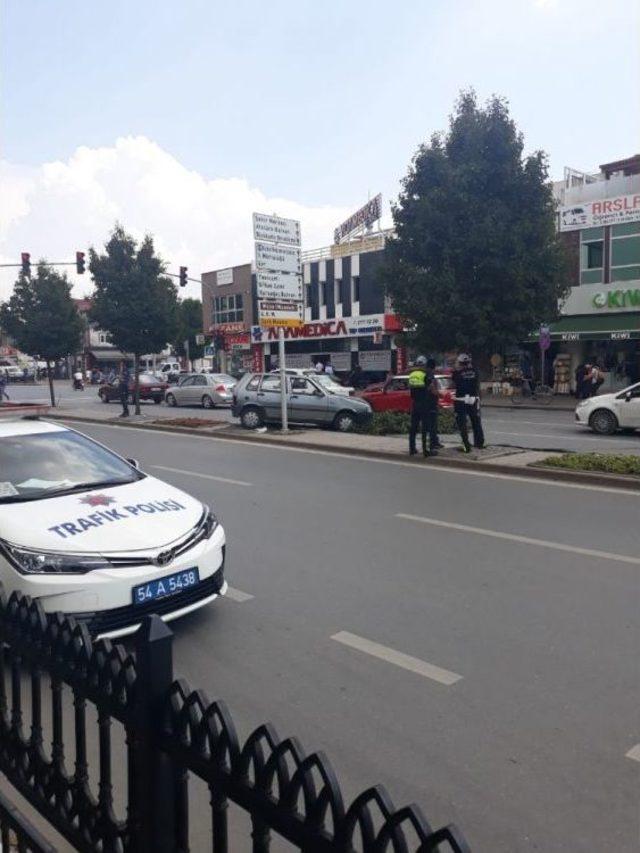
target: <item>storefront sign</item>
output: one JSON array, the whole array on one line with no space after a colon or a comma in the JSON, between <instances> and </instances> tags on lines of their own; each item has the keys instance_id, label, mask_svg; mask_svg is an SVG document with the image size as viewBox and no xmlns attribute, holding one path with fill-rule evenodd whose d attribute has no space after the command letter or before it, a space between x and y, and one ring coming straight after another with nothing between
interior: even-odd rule
<instances>
[{"instance_id":1,"label":"storefront sign","mask_svg":"<svg viewBox=\"0 0 640 853\"><path fill-rule=\"evenodd\" d=\"M335 243L339 243L347 237L354 231L368 227L382 217L382 195L378 194L357 211L339 226L334 230L334 239Z\"/></svg>"},{"instance_id":2,"label":"storefront sign","mask_svg":"<svg viewBox=\"0 0 640 853\"><path fill-rule=\"evenodd\" d=\"M252 360L252 368L253 372L262 372L263 368L263 358L262 347L253 343L251 346Z\"/></svg>"},{"instance_id":3,"label":"storefront sign","mask_svg":"<svg viewBox=\"0 0 640 853\"><path fill-rule=\"evenodd\" d=\"M354 254L376 251L384 249L385 243L385 235L377 235L366 236L361 239L357 239L340 244L335 244L331 246L330 250L332 258L336 258Z\"/></svg>"},{"instance_id":4,"label":"storefront sign","mask_svg":"<svg viewBox=\"0 0 640 853\"><path fill-rule=\"evenodd\" d=\"M357 317L308 323L294 329L288 329L285 333L286 339L337 338L372 336L377 332L384 331L384 315L365 315ZM277 331L270 329L265 332L257 326L252 326L252 340L256 342L277 340Z\"/></svg>"},{"instance_id":5,"label":"storefront sign","mask_svg":"<svg viewBox=\"0 0 640 853\"><path fill-rule=\"evenodd\" d=\"M214 331L220 332L226 335L232 333L244 332L247 331L245 326L243 322L231 322L229 323L224 323L218 324L210 328L210 331Z\"/></svg>"},{"instance_id":6,"label":"storefront sign","mask_svg":"<svg viewBox=\"0 0 640 853\"><path fill-rule=\"evenodd\" d=\"M221 270L217 271L216 276L216 282L217 286L228 285L233 283L233 269L231 268Z\"/></svg>"},{"instance_id":7,"label":"storefront sign","mask_svg":"<svg viewBox=\"0 0 640 853\"><path fill-rule=\"evenodd\" d=\"M256 280L257 296L259 300L285 300L302 302L303 298L302 276L293 274L280 272L262 271L258 270L256 273Z\"/></svg>"},{"instance_id":8,"label":"storefront sign","mask_svg":"<svg viewBox=\"0 0 640 853\"><path fill-rule=\"evenodd\" d=\"M296 247L276 245L264 242L256 241L255 246L256 268L259 271L265 270L276 271L286 273L301 274L301 258L300 249Z\"/></svg>"},{"instance_id":9,"label":"storefront sign","mask_svg":"<svg viewBox=\"0 0 640 853\"><path fill-rule=\"evenodd\" d=\"M300 246L301 241L300 232L300 223L295 220L282 218L277 216L253 213L253 225L254 239L261 241L268 241L286 245L296 246Z\"/></svg>"},{"instance_id":10,"label":"storefront sign","mask_svg":"<svg viewBox=\"0 0 640 853\"><path fill-rule=\"evenodd\" d=\"M640 220L640 193L584 202L580 202L573 205L560 208L559 212L560 218L559 231L566 231L599 226L622 224L628 222Z\"/></svg>"},{"instance_id":11,"label":"storefront sign","mask_svg":"<svg viewBox=\"0 0 640 853\"><path fill-rule=\"evenodd\" d=\"M617 289L605 292L599 291L593 296L592 303L595 308L600 309L604 308L615 309L627 309L640 307L640 289Z\"/></svg>"},{"instance_id":12,"label":"storefront sign","mask_svg":"<svg viewBox=\"0 0 640 853\"><path fill-rule=\"evenodd\" d=\"M358 362L364 371L389 371L391 368L391 354L390 350L381 350L379 351L366 351L358 353Z\"/></svg>"}]
</instances>

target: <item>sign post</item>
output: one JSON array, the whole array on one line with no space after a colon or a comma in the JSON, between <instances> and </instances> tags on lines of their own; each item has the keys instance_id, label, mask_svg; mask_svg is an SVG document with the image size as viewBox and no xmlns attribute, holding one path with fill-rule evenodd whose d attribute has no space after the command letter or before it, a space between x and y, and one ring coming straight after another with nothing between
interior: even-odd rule
<instances>
[{"instance_id":1,"label":"sign post","mask_svg":"<svg viewBox=\"0 0 640 853\"><path fill-rule=\"evenodd\" d=\"M285 328L300 327L304 321L304 308L300 243L300 223L295 220L283 219L274 215L253 213L253 227L255 246L256 287L258 308L258 322L261 327L278 328L278 350L281 403L282 432L288 432L288 424L285 349Z\"/></svg>"},{"instance_id":2,"label":"sign post","mask_svg":"<svg viewBox=\"0 0 640 853\"><path fill-rule=\"evenodd\" d=\"M545 352L549 349L551 342L549 325L541 325L539 335L539 344L541 355L541 383L546 386L545 377Z\"/></svg>"}]
</instances>

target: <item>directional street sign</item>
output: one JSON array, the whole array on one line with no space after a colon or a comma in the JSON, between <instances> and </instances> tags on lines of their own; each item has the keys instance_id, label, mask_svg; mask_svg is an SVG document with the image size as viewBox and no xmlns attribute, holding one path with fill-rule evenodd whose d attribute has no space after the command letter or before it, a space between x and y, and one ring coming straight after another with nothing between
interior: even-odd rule
<instances>
[{"instance_id":1,"label":"directional street sign","mask_svg":"<svg viewBox=\"0 0 640 853\"><path fill-rule=\"evenodd\" d=\"M275 242L282 245L300 246L300 223L295 220L281 218L273 215L269 215L253 213L253 221L254 239L260 241L266 241Z\"/></svg>"},{"instance_id":2,"label":"directional street sign","mask_svg":"<svg viewBox=\"0 0 640 853\"><path fill-rule=\"evenodd\" d=\"M255 245L256 253L256 269L261 271L264 270L283 272L301 275L301 254L299 248L256 241Z\"/></svg>"},{"instance_id":3,"label":"directional street sign","mask_svg":"<svg viewBox=\"0 0 640 853\"><path fill-rule=\"evenodd\" d=\"M303 301L302 277L300 275L288 273L265 271L256 271L256 282L258 299L285 300L292 300Z\"/></svg>"}]
</instances>

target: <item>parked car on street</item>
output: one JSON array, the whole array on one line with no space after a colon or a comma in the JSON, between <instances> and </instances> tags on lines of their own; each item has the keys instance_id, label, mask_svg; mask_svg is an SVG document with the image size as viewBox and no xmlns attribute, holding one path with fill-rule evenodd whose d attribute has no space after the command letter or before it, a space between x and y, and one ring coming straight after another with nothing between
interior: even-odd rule
<instances>
[{"instance_id":1,"label":"parked car on street","mask_svg":"<svg viewBox=\"0 0 640 853\"><path fill-rule=\"evenodd\" d=\"M411 412L411 399L408 381L408 375L393 376L383 383L370 386L364 390L357 392L357 396L369 402L374 412L390 411L399 412ZM447 374L436 374L435 378L439 389L439 407L443 409L453 409L454 401L454 388L452 378Z\"/></svg>"},{"instance_id":2,"label":"parked car on street","mask_svg":"<svg viewBox=\"0 0 640 853\"><path fill-rule=\"evenodd\" d=\"M168 383L158 379L154 374L146 373L140 373L139 378L140 400L152 400L156 404L160 404L164 399ZM104 382L98 390L98 394L103 403L108 403L112 401L120 401L119 385L117 377L112 383ZM134 402L135 384L133 377L129 384L129 396L130 402Z\"/></svg>"},{"instance_id":3,"label":"parked car on street","mask_svg":"<svg viewBox=\"0 0 640 853\"><path fill-rule=\"evenodd\" d=\"M371 407L366 401L334 393L317 381L318 377L314 376L287 376L287 402L288 418L291 423L306 423L332 427L338 431L349 432L358 424L366 423L371 417ZM279 374L263 374L248 374L240 380L233 392L232 414L239 419L246 429L255 429L266 423L279 423L281 419L281 389Z\"/></svg>"},{"instance_id":4,"label":"parked car on street","mask_svg":"<svg viewBox=\"0 0 640 853\"><path fill-rule=\"evenodd\" d=\"M305 368L285 368L285 373L290 376L311 376L323 386L334 393L349 396L353 395L355 391L354 387L342 385L338 379L333 374L319 373L313 369ZM275 369L270 371L273 374L279 374L279 370Z\"/></svg>"},{"instance_id":5,"label":"parked car on street","mask_svg":"<svg viewBox=\"0 0 640 853\"><path fill-rule=\"evenodd\" d=\"M58 611L76 616L95 636L121 636L135 631L145 615L157 613L165 622L202 607L227 591L224 577L225 533L211 509L186 493L141 471L136 461L124 459L97 442L61 424L13 416L0 416L0 578L7 596L15 590L39 600L46 612Z\"/></svg>"},{"instance_id":6,"label":"parked car on street","mask_svg":"<svg viewBox=\"0 0 640 853\"><path fill-rule=\"evenodd\" d=\"M575 416L576 420L580 425L589 426L596 434L611 435L620 429L633 431L640 428L640 382L620 391L599 395L581 401L576 405Z\"/></svg>"},{"instance_id":7,"label":"parked car on street","mask_svg":"<svg viewBox=\"0 0 640 853\"><path fill-rule=\"evenodd\" d=\"M165 393L165 401L169 406L190 405L198 405L204 408L213 408L221 404L230 405L232 401L232 392L237 380L226 374L192 374L180 379L178 385L173 386Z\"/></svg>"}]
</instances>

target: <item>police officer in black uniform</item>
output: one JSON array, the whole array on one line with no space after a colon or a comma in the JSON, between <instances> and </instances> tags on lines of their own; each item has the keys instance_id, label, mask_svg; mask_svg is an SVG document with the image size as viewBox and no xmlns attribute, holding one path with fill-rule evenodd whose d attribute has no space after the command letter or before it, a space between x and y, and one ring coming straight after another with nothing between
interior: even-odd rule
<instances>
[{"instance_id":1,"label":"police officer in black uniform","mask_svg":"<svg viewBox=\"0 0 640 853\"><path fill-rule=\"evenodd\" d=\"M471 422L473 432L474 446L478 449L485 447L485 442L480 413L480 385L478 371L473 367L470 356L466 354L460 354L457 359L456 368L453 372L452 377L455 387L455 408L456 420L463 444L463 451L468 454L471 450L468 435L467 416Z\"/></svg>"}]
</instances>

